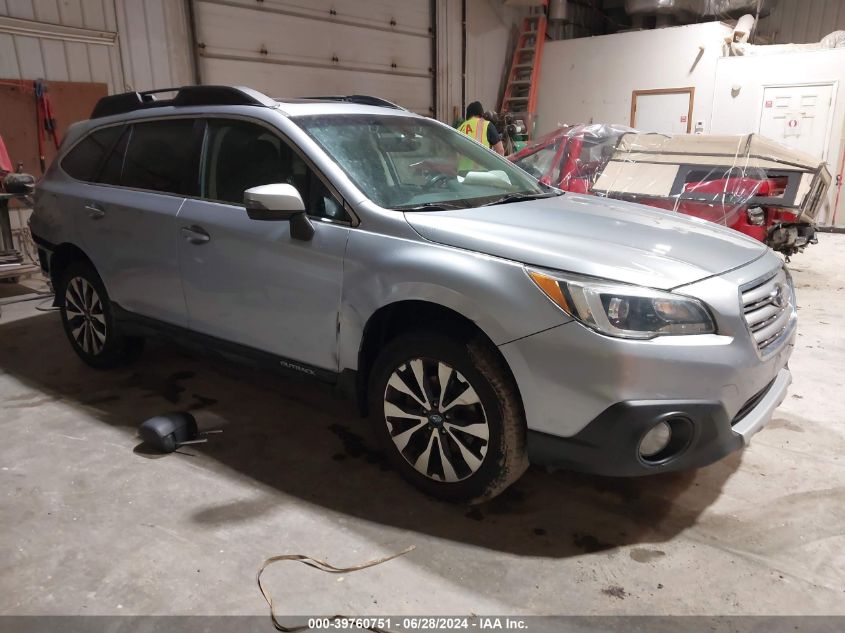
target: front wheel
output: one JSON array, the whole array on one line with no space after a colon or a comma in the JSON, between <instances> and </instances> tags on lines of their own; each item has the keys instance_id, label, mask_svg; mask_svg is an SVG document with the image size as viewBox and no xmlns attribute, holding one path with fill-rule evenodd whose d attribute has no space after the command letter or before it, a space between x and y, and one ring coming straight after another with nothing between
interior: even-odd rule
<instances>
[{"instance_id":1,"label":"front wheel","mask_svg":"<svg viewBox=\"0 0 845 633\"><path fill-rule=\"evenodd\" d=\"M83 262L77 262L70 265L62 276L57 292L61 300L61 316L65 332L72 347L79 357L90 366L100 369L115 367L135 359L140 353L143 347L143 338L125 336L120 330L115 320L111 302L102 281L91 266Z\"/></svg>"},{"instance_id":2,"label":"front wheel","mask_svg":"<svg viewBox=\"0 0 845 633\"><path fill-rule=\"evenodd\" d=\"M370 394L375 430L392 463L406 479L427 493L447 500L479 502L496 496L522 475L527 467L524 414L514 381L502 360L490 345L479 337L466 343L434 333L404 335L390 342L380 354L374 366Z\"/></svg>"}]
</instances>

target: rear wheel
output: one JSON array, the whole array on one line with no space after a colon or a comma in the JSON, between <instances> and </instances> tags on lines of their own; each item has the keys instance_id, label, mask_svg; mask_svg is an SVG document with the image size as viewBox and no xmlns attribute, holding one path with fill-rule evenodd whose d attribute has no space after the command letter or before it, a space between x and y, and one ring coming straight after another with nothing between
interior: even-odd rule
<instances>
[{"instance_id":1,"label":"rear wheel","mask_svg":"<svg viewBox=\"0 0 845 633\"><path fill-rule=\"evenodd\" d=\"M121 365L137 358L143 347L143 338L125 336L120 330L115 320L112 305L102 281L91 266L83 262L77 262L70 265L62 276L57 295L61 298L61 317L66 334L74 350L81 359L92 367L104 369Z\"/></svg>"},{"instance_id":2,"label":"rear wheel","mask_svg":"<svg viewBox=\"0 0 845 633\"><path fill-rule=\"evenodd\" d=\"M376 359L371 386L371 409L376 432L392 463L406 479L429 494L449 500L483 501L497 495L517 479L526 468L524 416L513 380L500 358L481 337L464 342L438 334L413 334L400 337L389 343Z\"/></svg>"}]
</instances>

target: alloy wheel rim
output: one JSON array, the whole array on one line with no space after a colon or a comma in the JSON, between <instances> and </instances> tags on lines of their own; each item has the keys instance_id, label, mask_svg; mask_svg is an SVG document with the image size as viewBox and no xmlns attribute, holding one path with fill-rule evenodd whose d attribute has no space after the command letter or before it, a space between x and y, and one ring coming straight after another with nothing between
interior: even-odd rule
<instances>
[{"instance_id":1,"label":"alloy wheel rim","mask_svg":"<svg viewBox=\"0 0 845 633\"><path fill-rule=\"evenodd\" d=\"M89 355L96 356L101 352L105 344L107 332L107 327L102 302L95 288L85 279L81 277L74 277L67 286L65 297L65 310L72 337L79 347Z\"/></svg>"},{"instance_id":2,"label":"alloy wheel rim","mask_svg":"<svg viewBox=\"0 0 845 633\"><path fill-rule=\"evenodd\" d=\"M384 393L384 416L391 438L400 454L418 472L435 481L453 483L466 479L478 471L485 459L489 445L490 431L485 411L477 392L461 373L446 363L434 359L414 358L397 367L391 375Z\"/></svg>"}]
</instances>

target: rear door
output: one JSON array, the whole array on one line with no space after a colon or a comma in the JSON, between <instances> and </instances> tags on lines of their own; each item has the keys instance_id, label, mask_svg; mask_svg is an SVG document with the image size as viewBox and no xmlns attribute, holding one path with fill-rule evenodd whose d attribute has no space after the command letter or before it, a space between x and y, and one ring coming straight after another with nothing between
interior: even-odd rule
<instances>
[{"instance_id":1,"label":"rear door","mask_svg":"<svg viewBox=\"0 0 845 633\"><path fill-rule=\"evenodd\" d=\"M187 319L178 266L175 221L187 192L196 187L197 159L194 149L194 120L182 118L139 122L106 128L89 135L71 151L61 165L70 176L90 183L74 187L75 198L67 202L77 207L75 214L81 245L96 267L113 301L126 310L170 323L185 326Z\"/></svg>"},{"instance_id":2,"label":"rear door","mask_svg":"<svg viewBox=\"0 0 845 633\"><path fill-rule=\"evenodd\" d=\"M289 359L284 366L311 374L313 368L337 371L337 336L344 258L351 221L338 195L273 127L247 120L215 118L208 121L201 172L201 199L188 199L179 214L177 231L184 291L192 330ZM259 221L250 219L242 202L244 191L257 185L286 182L298 188L316 230L310 241L292 239L288 221Z\"/></svg>"},{"instance_id":3,"label":"rear door","mask_svg":"<svg viewBox=\"0 0 845 633\"><path fill-rule=\"evenodd\" d=\"M81 236L85 249L103 279L112 300L131 312L181 326L186 325L187 318L179 271L176 237L176 217L191 187L195 188L197 161L195 151L194 119L179 118L139 122L127 126L96 178L98 182L85 204Z\"/></svg>"}]
</instances>

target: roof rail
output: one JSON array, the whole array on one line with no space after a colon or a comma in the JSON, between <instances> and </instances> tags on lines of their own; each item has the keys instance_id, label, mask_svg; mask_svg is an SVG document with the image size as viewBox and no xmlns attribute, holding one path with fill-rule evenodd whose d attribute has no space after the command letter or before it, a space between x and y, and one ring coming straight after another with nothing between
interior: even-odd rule
<instances>
[{"instance_id":1,"label":"roof rail","mask_svg":"<svg viewBox=\"0 0 845 633\"><path fill-rule=\"evenodd\" d=\"M261 93L246 87L202 85L117 94L101 98L95 106L90 118L95 119L150 108L174 106L247 105L269 107L276 107L278 103ZM175 96L169 99L158 99L156 94L176 92Z\"/></svg>"},{"instance_id":2,"label":"roof rail","mask_svg":"<svg viewBox=\"0 0 845 633\"><path fill-rule=\"evenodd\" d=\"M304 97L304 99L315 100L323 100L345 102L356 104L386 107L407 111L407 109L394 103L381 98L367 95L336 95L334 96Z\"/></svg>"}]
</instances>

